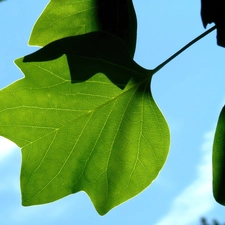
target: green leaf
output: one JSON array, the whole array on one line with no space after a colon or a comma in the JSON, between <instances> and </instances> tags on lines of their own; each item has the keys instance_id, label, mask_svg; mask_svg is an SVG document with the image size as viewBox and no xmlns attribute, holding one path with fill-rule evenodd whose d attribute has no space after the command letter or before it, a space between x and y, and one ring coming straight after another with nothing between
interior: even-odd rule
<instances>
[{"instance_id":1,"label":"green leaf","mask_svg":"<svg viewBox=\"0 0 225 225\"><path fill-rule=\"evenodd\" d=\"M150 88L150 83L152 72L137 65L130 57L123 42L114 36L107 33L97 32L60 40L50 44L32 55L16 60L16 63L26 77L0 91L0 135L8 138L16 143L22 150L21 188L23 205L31 205L51 202L78 191L85 191L90 197L97 211L102 215L114 207L135 196L145 189L156 178L166 159L169 147L169 132L167 124L164 118L153 99ZM71 84L71 72L86 77L81 81L77 80ZM50 49L57 49L56 46L64 46L65 52L60 51L55 54ZM113 69L116 79L105 70L109 65ZM82 48L81 44L84 39L87 47L84 51L83 55L79 56ZM84 62L85 71L84 72L76 62ZM67 59L74 60L75 71L69 67L72 62ZM70 48L66 48L66 43L70 43ZM96 44L99 51L94 51ZM89 65L92 59L95 64ZM113 57L117 52L117 58Z\"/></svg>"},{"instance_id":2,"label":"green leaf","mask_svg":"<svg viewBox=\"0 0 225 225\"><path fill-rule=\"evenodd\" d=\"M77 0L67 0L61 1L55 0L51 0L37 21L33 29L29 42L30 45L34 45L43 46L51 42L65 37L78 35L96 31L105 31L115 35L123 40L127 46L128 50L133 58L136 42L137 22L132 0L87 0L83 1Z\"/></svg>"},{"instance_id":3,"label":"green leaf","mask_svg":"<svg viewBox=\"0 0 225 225\"><path fill-rule=\"evenodd\" d=\"M225 108L224 106L220 114L218 122L214 139L213 150L213 192L215 200L219 203L223 205L225 205Z\"/></svg>"}]
</instances>

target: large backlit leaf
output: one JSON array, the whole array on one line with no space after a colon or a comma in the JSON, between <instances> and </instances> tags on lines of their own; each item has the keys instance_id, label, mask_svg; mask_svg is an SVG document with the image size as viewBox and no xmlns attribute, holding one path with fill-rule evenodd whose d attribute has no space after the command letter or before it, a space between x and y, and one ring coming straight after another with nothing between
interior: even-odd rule
<instances>
[{"instance_id":1,"label":"large backlit leaf","mask_svg":"<svg viewBox=\"0 0 225 225\"><path fill-rule=\"evenodd\" d=\"M216 201L223 205L225 205L225 107L224 107L221 112L218 122L214 139L213 152L213 191Z\"/></svg>"},{"instance_id":2,"label":"large backlit leaf","mask_svg":"<svg viewBox=\"0 0 225 225\"><path fill-rule=\"evenodd\" d=\"M15 61L26 77L0 91L0 135L8 138L15 142L22 150L21 188L23 205L41 204L56 200L73 193L83 190L89 195L97 211L103 215L116 206L140 193L155 179L162 167L167 157L169 145L169 131L165 120L153 99L150 88L150 83L152 72L137 65L130 57L123 42L114 36L101 32L77 36L70 39L66 38L55 42L29 56ZM66 43L71 43L70 47L64 52L50 51L58 46L66 46ZM114 80L112 74L108 74L107 66L111 66L116 78ZM79 56L82 48L81 44L84 38L87 48L84 47L83 55ZM77 75L85 78L81 80L77 79L71 84L71 79ZM84 65L80 67L79 62L83 61ZM73 70L71 68L72 60L74 60ZM99 51L94 51L96 44ZM100 35L105 38L94 38ZM113 55L117 53L117 60ZM96 63L90 65L91 60Z\"/></svg>"},{"instance_id":3,"label":"large backlit leaf","mask_svg":"<svg viewBox=\"0 0 225 225\"><path fill-rule=\"evenodd\" d=\"M101 30L106 31L122 39L126 44L130 54L133 56L136 44L136 37L137 27L136 16L133 5L132 0L86 0L82 1L78 0L66 0L62 1L56 0L51 0L37 21L33 29L29 42L29 44L34 45L43 46L53 41L69 36L73 36Z\"/></svg>"}]
</instances>

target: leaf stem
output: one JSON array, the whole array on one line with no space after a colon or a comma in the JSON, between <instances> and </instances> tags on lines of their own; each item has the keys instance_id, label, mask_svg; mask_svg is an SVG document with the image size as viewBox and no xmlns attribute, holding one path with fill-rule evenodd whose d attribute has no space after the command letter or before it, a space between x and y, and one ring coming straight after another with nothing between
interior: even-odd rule
<instances>
[{"instance_id":1,"label":"leaf stem","mask_svg":"<svg viewBox=\"0 0 225 225\"><path fill-rule=\"evenodd\" d=\"M209 34L211 32L216 29L216 26L213 26L213 27L209 29L191 41L186 45L170 57L158 66L152 71L154 75L154 73L155 73L165 66L165 65L171 61L180 54L192 45L201 39L205 36Z\"/></svg>"}]
</instances>

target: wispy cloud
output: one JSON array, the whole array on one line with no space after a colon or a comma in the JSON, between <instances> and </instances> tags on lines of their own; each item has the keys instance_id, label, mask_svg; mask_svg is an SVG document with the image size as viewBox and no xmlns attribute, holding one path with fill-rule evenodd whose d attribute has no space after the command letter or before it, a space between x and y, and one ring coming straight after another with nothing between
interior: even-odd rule
<instances>
[{"instance_id":1,"label":"wispy cloud","mask_svg":"<svg viewBox=\"0 0 225 225\"><path fill-rule=\"evenodd\" d=\"M212 177L211 152L213 140L213 132L207 132L204 137L204 142L202 146L202 158L198 168L198 173L196 179L180 194L176 197L171 206L171 208L167 215L163 218L157 223L154 225L172 225L176 224L189 225L199 220L201 215L204 215L215 207L215 202L212 196Z\"/></svg>"},{"instance_id":2,"label":"wispy cloud","mask_svg":"<svg viewBox=\"0 0 225 225\"><path fill-rule=\"evenodd\" d=\"M0 136L0 162L10 155L17 147L17 145L11 141L5 138Z\"/></svg>"}]
</instances>

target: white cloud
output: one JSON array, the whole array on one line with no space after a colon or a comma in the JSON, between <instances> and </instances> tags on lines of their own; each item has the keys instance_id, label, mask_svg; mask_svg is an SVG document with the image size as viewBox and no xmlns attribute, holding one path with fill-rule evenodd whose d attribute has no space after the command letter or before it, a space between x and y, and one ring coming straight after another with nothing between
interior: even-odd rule
<instances>
[{"instance_id":1,"label":"white cloud","mask_svg":"<svg viewBox=\"0 0 225 225\"><path fill-rule=\"evenodd\" d=\"M11 155L11 154L17 147L17 145L11 141L5 138L0 136L0 162L10 155Z\"/></svg>"},{"instance_id":2,"label":"white cloud","mask_svg":"<svg viewBox=\"0 0 225 225\"><path fill-rule=\"evenodd\" d=\"M199 221L201 215L205 215L208 212L213 209L216 204L212 196L212 175L211 152L213 140L213 132L208 132L204 137L204 142L202 146L202 158L200 164L198 168L198 173L196 178L181 194L176 197L171 206L171 208L167 215L163 218L157 223L154 225L175 225L173 224L189 225L192 223L196 223L196 221Z\"/></svg>"}]
</instances>

